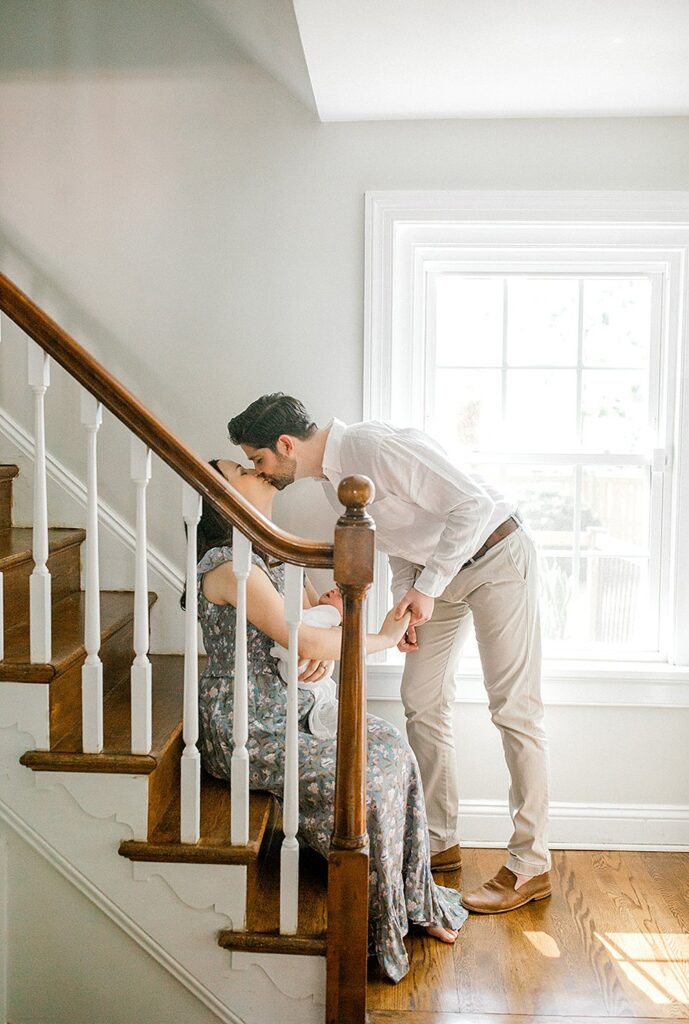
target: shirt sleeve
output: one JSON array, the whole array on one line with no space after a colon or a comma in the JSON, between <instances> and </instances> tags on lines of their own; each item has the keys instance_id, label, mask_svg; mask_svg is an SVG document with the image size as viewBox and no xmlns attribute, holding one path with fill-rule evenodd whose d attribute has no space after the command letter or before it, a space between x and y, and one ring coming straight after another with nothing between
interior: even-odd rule
<instances>
[{"instance_id":1,"label":"shirt sleeve","mask_svg":"<svg viewBox=\"0 0 689 1024\"><path fill-rule=\"evenodd\" d=\"M491 518L495 505L493 500L482 485L454 466L441 449L434 446L418 431L407 431L387 437L372 456L374 475L387 493L395 495L443 519L445 524L435 549L413 585L420 592L432 597L438 597L467 560L471 558L480 545L480 540Z\"/></svg>"},{"instance_id":2,"label":"shirt sleeve","mask_svg":"<svg viewBox=\"0 0 689 1024\"><path fill-rule=\"evenodd\" d=\"M397 604L415 584L419 568L412 563L398 556L388 556L390 567L392 571L391 590L392 594L393 604Z\"/></svg>"}]
</instances>

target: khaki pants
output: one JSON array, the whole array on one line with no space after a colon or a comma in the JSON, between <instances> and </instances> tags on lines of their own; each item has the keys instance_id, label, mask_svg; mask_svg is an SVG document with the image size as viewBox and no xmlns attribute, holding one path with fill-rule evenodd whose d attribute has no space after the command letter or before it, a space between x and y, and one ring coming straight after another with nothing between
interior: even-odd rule
<instances>
[{"instance_id":1,"label":"khaki pants","mask_svg":"<svg viewBox=\"0 0 689 1024\"><path fill-rule=\"evenodd\" d=\"M439 852L458 842L459 794L452 717L458 659L473 619L492 721L499 728L510 778L509 805L514 828L508 847L508 869L531 877L550 869L550 858L547 843L548 793L547 750L540 685L541 654L535 546L521 527L490 549L480 560L460 571L436 601L432 618L417 629L419 650L406 656L401 691L407 719L408 737L420 766L424 788L432 852Z\"/></svg>"}]
</instances>

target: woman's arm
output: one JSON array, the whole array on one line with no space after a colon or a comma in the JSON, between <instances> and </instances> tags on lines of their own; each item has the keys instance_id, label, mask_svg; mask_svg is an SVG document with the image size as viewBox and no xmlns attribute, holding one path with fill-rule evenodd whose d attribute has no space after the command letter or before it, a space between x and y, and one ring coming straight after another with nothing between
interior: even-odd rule
<instances>
[{"instance_id":1,"label":"woman's arm","mask_svg":"<svg viewBox=\"0 0 689 1024\"><path fill-rule=\"evenodd\" d=\"M288 628L285 620L284 601L265 573L257 565L252 565L247 583L247 617L253 625L283 647L288 647ZM322 628L301 624L298 636L298 653L300 658L325 661L338 659L341 653L342 631L340 627ZM207 600L217 605L236 604L236 582L231 563L226 562L204 574L202 588ZM404 634L410 616L396 622L391 611L387 615L379 633L366 635L366 650L368 654L395 647Z\"/></svg>"}]
</instances>

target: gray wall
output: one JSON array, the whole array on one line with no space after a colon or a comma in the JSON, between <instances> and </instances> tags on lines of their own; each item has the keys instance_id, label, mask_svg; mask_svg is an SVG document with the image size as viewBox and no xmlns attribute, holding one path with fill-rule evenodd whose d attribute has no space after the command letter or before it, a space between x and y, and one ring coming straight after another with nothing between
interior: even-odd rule
<instances>
[{"instance_id":1,"label":"gray wall","mask_svg":"<svg viewBox=\"0 0 689 1024\"><path fill-rule=\"evenodd\" d=\"M312 111L251 61L206 5L185 0L31 0L4 0L0 59L0 266L40 299L147 404L202 454L227 454L226 418L261 392L280 388L301 395L321 422L334 413L349 421L362 414L363 195L366 189L618 189L682 189L689 181L689 119L448 121L321 125ZM51 449L82 476L82 449L72 392L57 375L50 399ZM102 434L104 496L129 516L133 509L123 432L107 422ZM324 533L333 517L311 484L282 500L282 520L305 533ZM15 386L23 371L10 331L1 352L3 379L0 403L22 422L31 425L29 397ZM179 525L170 521L151 525L153 540L179 562ZM169 501L170 483L152 485L153 502ZM309 508L295 515L295 501ZM317 502L303 502L311 489Z\"/></svg>"},{"instance_id":2,"label":"gray wall","mask_svg":"<svg viewBox=\"0 0 689 1024\"><path fill-rule=\"evenodd\" d=\"M89 2L3 0L0 58L0 266L44 304L185 440L207 456L227 453L226 419L258 394L280 388L300 395L321 423L333 414L351 422L362 415L363 193L370 189L681 189L689 187L689 119L450 121L320 125L311 109L244 55L245 49L201 3L121 0ZM681 780L672 770L683 743L671 728L686 713L557 708L550 711L558 799L569 801L686 802ZM505 798L499 745L481 707L463 708L458 725L465 771L464 796L479 799ZM82 442L72 388L58 374L49 401L50 449L83 478ZM124 516L133 517L125 433L108 421L101 432L103 494ZM327 535L333 516L315 484L304 483L280 498L281 523L304 534ZM0 353L0 405L31 430L31 414L16 333L8 329ZM181 564L179 520L174 516L152 519L151 537L171 559ZM153 509L177 505L178 486L157 466L150 499ZM649 774L619 770L636 750L646 751ZM570 756L587 736L585 783ZM379 710L399 719L401 709L381 703Z\"/></svg>"}]
</instances>

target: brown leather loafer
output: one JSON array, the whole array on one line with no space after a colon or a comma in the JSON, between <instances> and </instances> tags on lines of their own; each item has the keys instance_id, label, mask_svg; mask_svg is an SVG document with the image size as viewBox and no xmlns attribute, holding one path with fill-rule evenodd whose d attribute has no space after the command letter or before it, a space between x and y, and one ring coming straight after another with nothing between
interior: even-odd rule
<instances>
[{"instance_id":1,"label":"brown leather loafer","mask_svg":"<svg viewBox=\"0 0 689 1024\"><path fill-rule=\"evenodd\" d=\"M439 873L459 870L461 866L461 853L459 845L454 845L446 850L436 853L431 856L431 871Z\"/></svg>"},{"instance_id":2,"label":"brown leather loafer","mask_svg":"<svg viewBox=\"0 0 689 1024\"><path fill-rule=\"evenodd\" d=\"M528 880L517 891L514 887L516 875L506 867L502 867L496 876L475 891L462 894L461 901L465 908L474 913L483 914L494 914L506 912L516 909L528 903L550 897L552 890L548 871Z\"/></svg>"}]
</instances>

